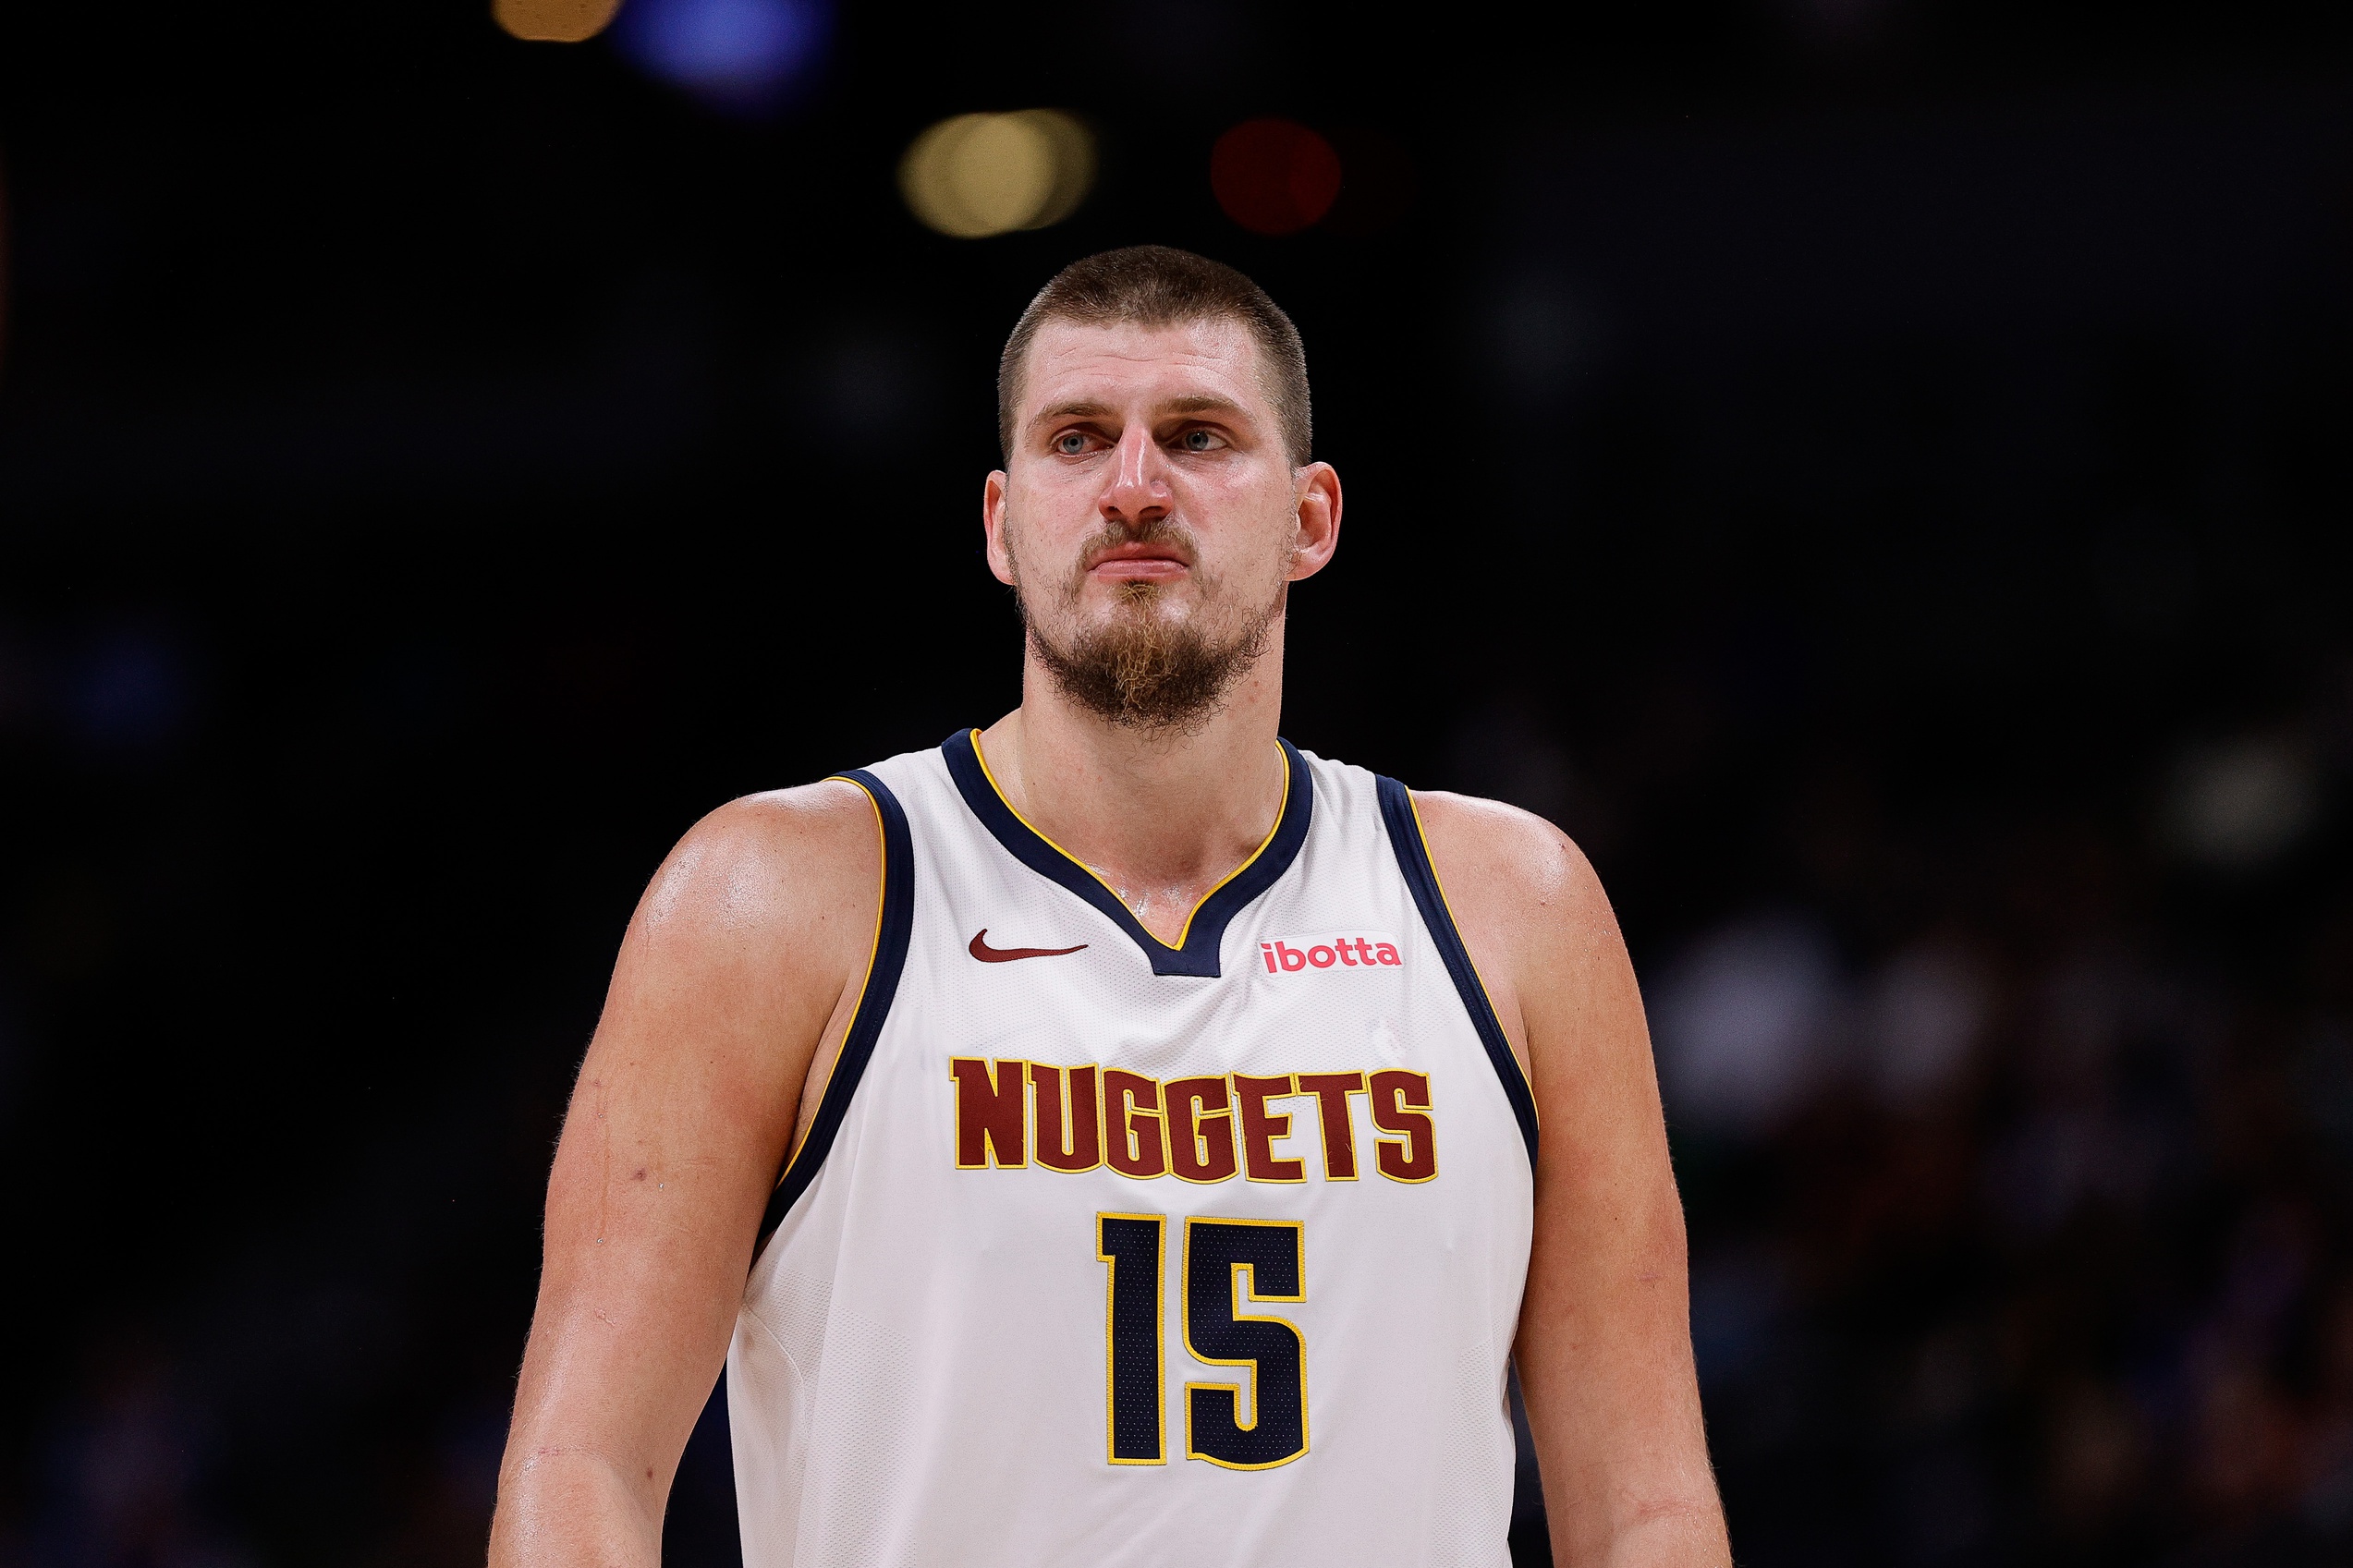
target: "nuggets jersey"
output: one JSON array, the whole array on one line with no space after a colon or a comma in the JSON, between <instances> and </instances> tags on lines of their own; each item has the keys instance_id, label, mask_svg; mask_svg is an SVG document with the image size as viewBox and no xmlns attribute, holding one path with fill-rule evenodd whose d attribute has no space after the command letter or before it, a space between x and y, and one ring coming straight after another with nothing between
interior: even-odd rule
<instances>
[{"instance_id":1,"label":"nuggets jersey","mask_svg":"<svg viewBox=\"0 0 2353 1568\"><path fill-rule=\"evenodd\" d=\"M1534 1103L1449 915L1404 787L1281 744L1288 779L1279 820L1256 854L1202 902L1174 945L1149 934L1104 882L1028 825L1004 800L971 732L847 775L872 801L885 853L876 937L863 992L815 1114L772 1200L728 1356L729 1406L745 1561L752 1568L1039 1568L1042 1565L1505 1564L1514 1470L1506 1380L1531 1239Z\"/></svg>"}]
</instances>

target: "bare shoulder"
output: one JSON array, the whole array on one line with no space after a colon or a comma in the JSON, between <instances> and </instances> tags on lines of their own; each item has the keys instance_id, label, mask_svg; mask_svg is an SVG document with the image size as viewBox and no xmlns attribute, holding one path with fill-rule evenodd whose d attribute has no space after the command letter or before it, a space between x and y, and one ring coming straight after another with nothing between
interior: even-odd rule
<instances>
[{"instance_id":1,"label":"bare shoulder","mask_svg":"<svg viewBox=\"0 0 2353 1568\"><path fill-rule=\"evenodd\" d=\"M861 950L871 930L883 867L875 810L864 791L845 780L831 780L745 796L713 810L684 835L654 875L632 922L631 943L668 948L682 942L713 950L713 958L741 948L788 944L823 969L832 946Z\"/></svg>"},{"instance_id":2,"label":"bare shoulder","mask_svg":"<svg viewBox=\"0 0 2353 1568\"><path fill-rule=\"evenodd\" d=\"M1435 870L1450 909L1513 1048L1543 1092L1547 1076L1542 1063L1556 1056L1563 1017L1585 1013L1596 1003L1621 1007L1633 993L1625 949L1609 900L1591 862L1565 833L1539 816L1499 802L1443 792L1415 793L1414 799Z\"/></svg>"},{"instance_id":3,"label":"bare shoulder","mask_svg":"<svg viewBox=\"0 0 2353 1568\"><path fill-rule=\"evenodd\" d=\"M1445 792L1415 792L1413 797L1436 872L1458 923L1506 922L1513 927L1561 928L1603 920L1615 926L1603 887L1589 860L1569 837L1548 820L1508 804Z\"/></svg>"}]
</instances>

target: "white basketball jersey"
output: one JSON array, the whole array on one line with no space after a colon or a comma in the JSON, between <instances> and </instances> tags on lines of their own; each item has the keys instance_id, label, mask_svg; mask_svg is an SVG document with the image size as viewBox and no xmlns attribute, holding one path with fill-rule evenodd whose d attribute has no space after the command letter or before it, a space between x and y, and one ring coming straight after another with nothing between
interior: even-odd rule
<instances>
[{"instance_id":1,"label":"white basketball jersey","mask_svg":"<svg viewBox=\"0 0 2353 1568\"><path fill-rule=\"evenodd\" d=\"M1039 1568L1042 1565L1505 1565L1515 1456L1505 1387L1533 1224L1534 1104L1437 887L1408 793L1394 782L1282 746L1289 780L1278 822L1254 857L1201 903L1174 946L1149 934L1107 886L1010 809L969 732L847 776L872 798L885 851L878 929L863 994L814 1118L775 1192L728 1356L729 1405L745 1562L752 1568Z\"/></svg>"}]
</instances>

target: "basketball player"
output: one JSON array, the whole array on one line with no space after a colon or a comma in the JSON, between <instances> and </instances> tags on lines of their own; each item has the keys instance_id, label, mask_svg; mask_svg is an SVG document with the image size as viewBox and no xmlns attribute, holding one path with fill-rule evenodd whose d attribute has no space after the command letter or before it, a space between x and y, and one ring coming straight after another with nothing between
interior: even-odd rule
<instances>
[{"instance_id":1,"label":"basketball player","mask_svg":"<svg viewBox=\"0 0 2353 1568\"><path fill-rule=\"evenodd\" d=\"M821 784L734 802L694 827L658 872L629 929L553 1165L541 1292L518 1394L490 1553L494 1564L651 1568L675 1465L725 1359L745 1561L752 1567L1505 1564L1514 1472L1506 1363L1518 1363L1560 1564L1722 1566L1729 1552L1704 1447L1689 1336L1684 1236L1636 983L1606 899L1582 856L1548 823L1502 805L1407 789L1278 738L1287 594L1333 558L1343 504L1335 470L1311 459L1305 359L1291 322L1240 273L1182 251L1145 247L1082 260L1048 284L1013 330L999 371L1004 468L984 487L986 556L1026 623L1021 706L990 726ZM1448 470L1472 524L1506 462L1471 411L1421 412L1420 456Z\"/></svg>"}]
</instances>

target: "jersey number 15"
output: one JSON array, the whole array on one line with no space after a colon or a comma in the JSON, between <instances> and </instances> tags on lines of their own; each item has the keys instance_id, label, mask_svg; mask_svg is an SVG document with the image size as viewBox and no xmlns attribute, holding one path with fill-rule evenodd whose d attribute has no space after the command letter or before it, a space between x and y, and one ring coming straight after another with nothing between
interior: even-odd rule
<instances>
[{"instance_id":1,"label":"jersey number 15","mask_svg":"<svg viewBox=\"0 0 2353 1568\"><path fill-rule=\"evenodd\" d=\"M1243 1302L1303 1302L1303 1225L1297 1222L1187 1218L1182 1277L1186 1349L1195 1360L1212 1366L1249 1367L1248 1400L1240 1382L1189 1381L1184 1386L1187 1456L1233 1469L1266 1469L1288 1463L1308 1452L1305 1346L1297 1327L1280 1317L1245 1315ZM1098 1258L1107 1265L1107 1444L1112 1465L1164 1465L1164 1322L1162 1291L1166 1215L1103 1213L1097 1216Z\"/></svg>"}]
</instances>

